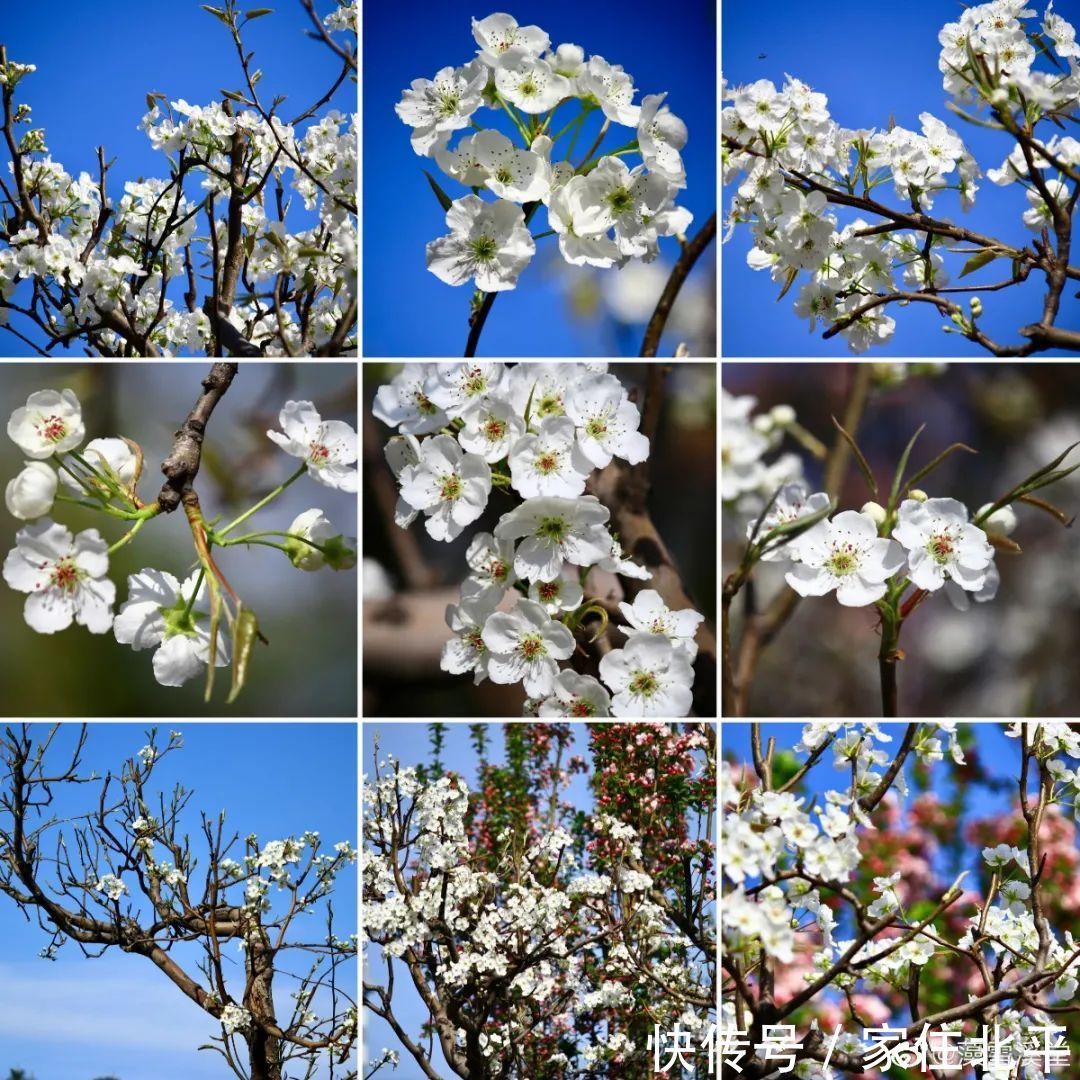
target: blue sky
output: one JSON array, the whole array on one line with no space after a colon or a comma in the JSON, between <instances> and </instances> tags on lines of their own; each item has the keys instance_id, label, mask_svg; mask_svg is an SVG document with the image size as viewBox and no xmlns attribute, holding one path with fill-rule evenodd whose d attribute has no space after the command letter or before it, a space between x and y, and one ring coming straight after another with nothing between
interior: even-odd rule
<instances>
[{"instance_id":1,"label":"blue sky","mask_svg":"<svg viewBox=\"0 0 1080 1080\"><path fill-rule=\"evenodd\" d=\"M108 195L118 202L125 181L169 175L165 155L155 151L138 125L147 110L146 94L153 91L200 105L221 99L220 89L240 90L243 76L229 31L194 0L134 4L127 0L96 0L89 23L85 7L69 4L50 6L47 17L31 4L4 5L2 35L10 60L36 64L37 71L20 82L16 100L32 105L33 127L45 127L50 154L75 178L84 169L97 178L96 146L104 144L107 160L117 158L108 178ZM329 89L341 67L325 45L303 36L311 24L298 0L273 0L265 5L242 5L244 11L259 6L273 7L275 14L255 20L242 31L246 48L256 52L252 65L265 71L259 95L267 104L277 94L288 95L279 112L288 120L304 111ZM352 114L356 107L356 87L347 81L328 105ZM34 351L8 332L0 333L0 350L6 356L31 356ZM327 0L317 0L316 8L324 15L335 9ZM201 192L198 179L187 189L194 198ZM172 299L182 306L182 287ZM4 177L8 177L6 149L3 156ZM13 324L24 332L23 321Z\"/></svg>"},{"instance_id":2,"label":"blue sky","mask_svg":"<svg viewBox=\"0 0 1080 1080\"><path fill-rule=\"evenodd\" d=\"M464 351L471 286L447 286L425 269L425 243L446 233L445 217L421 170L429 168L453 199L469 193L439 171L436 162L417 157L408 141L411 130L398 119L393 107L414 78L432 78L441 67L469 62L477 50L469 21L492 13L469 0L450 0L426 6L420 19L407 7L368 0L364 7L364 354L368 356L458 356ZM644 94L668 91L667 105L688 124L689 142L682 152L689 184L677 200L695 214L692 234L715 209L715 12L711 0L694 0L679 5L676 34L658 35L657 8L646 0L628 0L613 11L590 8L569 0L552 0L491 10L508 10L521 25L536 24L550 34L553 45L570 41L623 67L633 76L639 102ZM569 313L568 288L602 280L586 268L570 267L558 256L555 236L537 241L537 254L522 274L516 289L497 298L480 341L480 356L638 355L641 332L623 334L613 341L610 326L575 321ZM575 161L590 146L600 121L592 116L575 149ZM690 279L709 282L715 248L708 249ZM613 128L603 146L612 150L633 138L629 129ZM475 115L481 125L504 127L486 107ZM533 234L547 229L546 212L539 211L532 225ZM660 242L671 262L678 256L674 239ZM569 105L562 107L569 121L577 112ZM672 354L665 341L658 354Z\"/></svg>"},{"instance_id":3,"label":"blue sky","mask_svg":"<svg viewBox=\"0 0 1080 1080\"><path fill-rule=\"evenodd\" d=\"M900 16L894 9L854 0L841 0L829 6L827 17L779 17L788 6L747 4L725 0L722 15L722 72L735 86L767 77L780 87L787 72L828 96L830 116L844 127L886 128L892 113L898 126L920 132L919 114L927 110L958 132L983 168L1000 167L1013 144L1007 135L972 126L947 110L937 60L940 49L936 35L946 22L958 19L963 5L945 0L908 0ZM842 336L823 342L792 309L802 277L782 301L768 271L752 272L744 261L753 241L750 229L741 226L723 249L723 353L730 356L850 356ZM982 177L974 208L965 214L954 191L939 195L930 213L1018 246L1029 245L1034 234L1020 221L1029 204L1020 186L998 187ZM898 324L892 342L867 354L870 359L886 356L990 356L984 349L956 335L945 335L940 328L946 321L931 305L887 309ZM1034 273L1025 285L983 295L984 313L979 324L999 343L1019 344L1018 328L1041 318L1045 278ZM953 278L949 285L991 283L1007 278L1010 264L998 261L959 283L956 278L964 257L947 254L946 266ZM1068 328L1080 325L1080 307L1075 286L1065 290L1058 325ZM901 207L890 183L877 192L886 205ZM1076 5L1055 8L1062 14L1076 21ZM735 189L723 188L723 204L728 208ZM838 207L841 226L855 215ZM1031 4L1041 16L1046 4Z\"/></svg>"},{"instance_id":4,"label":"blue sky","mask_svg":"<svg viewBox=\"0 0 1080 1080\"><path fill-rule=\"evenodd\" d=\"M38 957L48 937L5 897L0 897L0 1073L17 1066L43 1080L84 1080L111 1074L123 1080L216 1080L222 1075L220 1057L196 1048L219 1029L148 961L111 950L101 959L83 959L69 943L53 963ZM185 747L163 759L154 773L151 791L168 794L176 782L195 792L181 819L183 830L191 832L193 854L199 854L199 810L213 817L224 807L228 825L242 837L255 831L261 843L316 830L328 849L341 839L356 843L356 730L354 724L179 724ZM146 724L91 724L83 758L83 772L115 770L147 743ZM335 932L344 937L356 930L356 873L341 873L334 895ZM56 789L58 816L94 809L99 788L94 783L71 790ZM54 742L57 762L76 745L78 724L67 724ZM280 976L276 989L284 1002L296 983ZM312 914L310 923L299 922L295 929L325 925L324 915ZM158 749L167 744L169 727L158 731ZM180 960L193 954L173 953Z\"/></svg>"}]
</instances>

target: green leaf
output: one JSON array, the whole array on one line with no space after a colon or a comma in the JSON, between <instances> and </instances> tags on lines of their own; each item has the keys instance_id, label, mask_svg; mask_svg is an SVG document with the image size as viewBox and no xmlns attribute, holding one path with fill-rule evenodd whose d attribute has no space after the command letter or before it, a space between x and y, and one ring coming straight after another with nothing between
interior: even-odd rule
<instances>
[{"instance_id":1,"label":"green leaf","mask_svg":"<svg viewBox=\"0 0 1080 1080\"><path fill-rule=\"evenodd\" d=\"M958 276L962 278L978 270L1003 255L1005 253L992 249L986 249L974 255L967 260Z\"/></svg>"},{"instance_id":2,"label":"green leaf","mask_svg":"<svg viewBox=\"0 0 1080 1080\"><path fill-rule=\"evenodd\" d=\"M200 5L202 9L213 15L221 21L228 27L232 28L232 22L226 11L206 5Z\"/></svg>"},{"instance_id":3,"label":"green leaf","mask_svg":"<svg viewBox=\"0 0 1080 1080\"><path fill-rule=\"evenodd\" d=\"M250 659L254 644L258 637L258 623L254 612L241 606L238 611L233 629L233 650L232 683L226 704L233 704L247 680Z\"/></svg>"},{"instance_id":4,"label":"green leaf","mask_svg":"<svg viewBox=\"0 0 1080 1080\"><path fill-rule=\"evenodd\" d=\"M895 508L903 478L913 447L926 425L922 424L915 432L905 447L898 464L890 491L888 509L890 513Z\"/></svg>"},{"instance_id":5,"label":"green leaf","mask_svg":"<svg viewBox=\"0 0 1080 1080\"><path fill-rule=\"evenodd\" d=\"M964 443L953 443L909 479L906 486L906 490L910 490L923 478L939 465L952 453L959 450L974 454L978 452Z\"/></svg>"},{"instance_id":6,"label":"green leaf","mask_svg":"<svg viewBox=\"0 0 1080 1080\"><path fill-rule=\"evenodd\" d=\"M431 188L444 211L448 211L451 207L452 201L435 179L429 171L423 170Z\"/></svg>"},{"instance_id":7,"label":"green leaf","mask_svg":"<svg viewBox=\"0 0 1080 1080\"><path fill-rule=\"evenodd\" d=\"M868 463L851 434L846 431L836 418L832 416L832 422L840 434L848 444L853 453L873 498L876 499L878 495L878 487Z\"/></svg>"},{"instance_id":8,"label":"green leaf","mask_svg":"<svg viewBox=\"0 0 1080 1080\"><path fill-rule=\"evenodd\" d=\"M251 20L273 13L273 9L265 8L258 8L250 10L245 13L245 19Z\"/></svg>"},{"instance_id":9,"label":"green leaf","mask_svg":"<svg viewBox=\"0 0 1080 1080\"><path fill-rule=\"evenodd\" d=\"M204 701L208 703L211 699L216 665L218 637L222 607L220 587L214 575L207 570L206 578L210 591L210 616L208 662Z\"/></svg>"},{"instance_id":10,"label":"green leaf","mask_svg":"<svg viewBox=\"0 0 1080 1080\"><path fill-rule=\"evenodd\" d=\"M250 104L247 98L240 92L221 89L220 92L224 97L245 105Z\"/></svg>"},{"instance_id":11,"label":"green leaf","mask_svg":"<svg viewBox=\"0 0 1080 1080\"><path fill-rule=\"evenodd\" d=\"M298 254L304 257L310 258L325 257L329 256L330 253L318 248L308 246L306 247L302 247L298 250Z\"/></svg>"}]
</instances>

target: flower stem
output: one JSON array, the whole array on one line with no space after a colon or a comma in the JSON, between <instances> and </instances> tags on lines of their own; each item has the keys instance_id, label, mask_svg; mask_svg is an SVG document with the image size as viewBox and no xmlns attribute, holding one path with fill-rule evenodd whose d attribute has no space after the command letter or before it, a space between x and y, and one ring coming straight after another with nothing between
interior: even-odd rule
<instances>
[{"instance_id":1,"label":"flower stem","mask_svg":"<svg viewBox=\"0 0 1080 1080\"><path fill-rule=\"evenodd\" d=\"M224 536L246 520L282 493L306 471L306 463L304 463L288 478L281 484L253 506L222 529L212 531L213 542L220 543L219 538Z\"/></svg>"},{"instance_id":2,"label":"flower stem","mask_svg":"<svg viewBox=\"0 0 1080 1080\"><path fill-rule=\"evenodd\" d=\"M638 151L639 147L638 142L635 140L617 149L605 152L604 154L592 157L593 150L590 153L590 157L577 168L576 172L581 175L585 175L593 169L605 157L616 157L621 156Z\"/></svg>"},{"instance_id":3,"label":"flower stem","mask_svg":"<svg viewBox=\"0 0 1080 1080\"><path fill-rule=\"evenodd\" d=\"M495 97L498 102L507 113L513 122L524 141L525 148L528 149L531 143L529 135L516 111L513 106L502 97L497 91Z\"/></svg>"},{"instance_id":4,"label":"flower stem","mask_svg":"<svg viewBox=\"0 0 1080 1080\"><path fill-rule=\"evenodd\" d=\"M471 316L469 322L470 330L464 354L466 358L474 357L480 336L498 292L482 294L484 298L480 305ZM523 224L527 226L538 209L542 204L538 201L530 204L526 204Z\"/></svg>"},{"instance_id":5,"label":"flower stem","mask_svg":"<svg viewBox=\"0 0 1080 1080\"><path fill-rule=\"evenodd\" d=\"M114 553L130 541L141 529L148 518L144 517L138 519L129 531L116 542L107 549L107 555L111 557Z\"/></svg>"},{"instance_id":6,"label":"flower stem","mask_svg":"<svg viewBox=\"0 0 1080 1080\"><path fill-rule=\"evenodd\" d=\"M593 158L602 142L610 126L610 119L606 118L601 126L600 130L593 144L575 171L580 173L582 166Z\"/></svg>"},{"instance_id":7,"label":"flower stem","mask_svg":"<svg viewBox=\"0 0 1080 1080\"><path fill-rule=\"evenodd\" d=\"M898 717L898 695L896 670L899 657L898 652L899 622L894 609L890 607L887 612L883 606L882 611L881 642L879 650L879 667L882 702L882 715L886 717Z\"/></svg>"}]
</instances>

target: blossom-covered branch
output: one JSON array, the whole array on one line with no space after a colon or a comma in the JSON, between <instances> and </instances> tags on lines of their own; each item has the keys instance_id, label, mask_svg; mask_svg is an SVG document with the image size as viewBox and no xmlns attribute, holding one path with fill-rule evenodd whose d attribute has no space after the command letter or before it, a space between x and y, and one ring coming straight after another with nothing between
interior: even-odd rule
<instances>
[{"instance_id":1,"label":"blossom-covered branch","mask_svg":"<svg viewBox=\"0 0 1080 1080\"><path fill-rule=\"evenodd\" d=\"M18 139L15 126L31 123L31 105L15 101L35 65L10 61L0 45L4 133L15 189L0 181L7 220L0 237L0 326L28 341L7 319L15 311L41 339L33 345L42 355L80 341L96 356L248 355L348 355L356 350L356 121L332 108L300 134L297 125L319 114L343 80L344 71L327 94L288 125L275 113L285 96L264 107L255 88L263 73L249 68L254 53L242 44L242 28L271 10L240 11L232 0L222 8L202 7L229 28L245 73L246 91L225 91L222 101L199 106L150 92L141 126L155 149L166 155L169 178L127 181L119 203L107 193L105 151L98 149L98 180L83 171L76 180L48 154L44 129L30 128ZM322 25L326 34L356 31L356 4L342 4ZM291 189L317 221L311 227L290 230ZM200 302L198 276L208 283ZM182 308L168 293L182 292ZM196 178L202 181L197 196L190 188ZM195 236L201 220L208 235Z\"/></svg>"},{"instance_id":2,"label":"blossom-covered branch","mask_svg":"<svg viewBox=\"0 0 1080 1080\"><path fill-rule=\"evenodd\" d=\"M739 183L728 221L727 238L743 223L752 227L755 243L747 258L752 270L768 269L785 294L806 270L795 306L796 315L825 326L824 339L841 333L854 353L891 340L897 323L885 310L918 302L932 304L949 319L944 331L961 335L996 356L1026 356L1053 348L1080 351L1080 337L1055 325L1066 282L1080 280L1080 267L1071 263L1073 216L1080 194L1080 142L1068 135L1046 134L1046 125L1076 121L1080 90L1080 51L1073 26L1048 6L1039 31L1025 21L1036 13L1021 0L997 0L970 7L941 30L939 64L950 109L964 120L1011 135L1015 145L1001 167L985 173L994 185L1021 184L1029 204L1021 219L1035 235L1030 245L1016 246L928 215L935 199L946 190L957 190L965 212L973 206L982 170L957 133L929 112L920 113L921 134L890 123L886 130L840 128L828 113L827 98L791 76L780 91L767 79L723 90L731 105L723 109L724 183ZM1017 329L1025 342L1005 345L992 339L979 324L985 305L975 294L966 308L942 294L962 291L991 292L1023 283L1034 270L1044 275L1046 287L1038 320ZM999 260L1009 260L1012 277L996 284L949 289L943 250L968 255L960 278ZM891 181L904 210L885 205L871 192ZM861 214L842 227L829 206L845 207ZM1058 68L1054 73L1034 68L1040 52ZM896 271L910 289L897 288Z\"/></svg>"}]
</instances>

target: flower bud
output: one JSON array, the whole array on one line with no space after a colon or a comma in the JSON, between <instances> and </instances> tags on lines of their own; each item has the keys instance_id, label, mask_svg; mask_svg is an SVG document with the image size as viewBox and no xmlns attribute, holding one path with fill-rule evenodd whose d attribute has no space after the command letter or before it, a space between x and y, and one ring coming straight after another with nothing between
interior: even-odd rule
<instances>
[{"instance_id":1,"label":"flower bud","mask_svg":"<svg viewBox=\"0 0 1080 1080\"><path fill-rule=\"evenodd\" d=\"M763 435L767 435L771 434L775 426L774 422L770 414L763 413L753 417L751 423L754 430L758 433Z\"/></svg>"},{"instance_id":2,"label":"flower bud","mask_svg":"<svg viewBox=\"0 0 1080 1080\"><path fill-rule=\"evenodd\" d=\"M295 518L288 530L291 535L284 544L293 565L305 571L316 571L326 564L336 570L352 569L357 563L355 539L345 537L336 530L319 508L307 510ZM309 540L320 546L316 547L304 541Z\"/></svg>"},{"instance_id":3,"label":"flower bud","mask_svg":"<svg viewBox=\"0 0 1080 1080\"><path fill-rule=\"evenodd\" d=\"M1014 531L1018 523L1017 515L1011 506L1004 506L993 512L980 526L987 535L1008 536ZM974 515L977 517L986 511L991 504L986 504Z\"/></svg>"},{"instance_id":4,"label":"flower bud","mask_svg":"<svg viewBox=\"0 0 1080 1080\"><path fill-rule=\"evenodd\" d=\"M977 318L982 315L983 307L981 300L978 296L974 296L969 301L972 317Z\"/></svg>"},{"instance_id":5,"label":"flower bud","mask_svg":"<svg viewBox=\"0 0 1080 1080\"><path fill-rule=\"evenodd\" d=\"M926 492L920 489L913 489L908 492L908 496L912 499L919 502L926 502L929 497Z\"/></svg>"},{"instance_id":6,"label":"flower bud","mask_svg":"<svg viewBox=\"0 0 1080 1080\"><path fill-rule=\"evenodd\" d=\"M796 418L795 410L789 405L780 404L773 407L769 412L769 416L776 427L784 427L788 426L794 422Z\"/></svg>"},{"instance_id":7,"label":"flower bud","mask_svg":"<svg viewBox=\"0 0 1080 1080\"><path fill-rule=\"evenodd\" d=\"M5 492L5 501L8 511L17 518L24 521L34 520L46 514L51 510L58 484L56 472L43 461L26 462L25 468L7 484Z\"/></svg>"},{"instance_id":8,"label":"flower bud","mask_svg":"<svg viewBox=\"0 0 1080 1080\"><path fill-rule=\"evenodd\" d=\"M869 501L863 505L860 512L871 517L876 525L881 526L886 519L887 515L886 509L878 503L873 501Z\"/></svg>"},{"instance_id":9,"label":"flower bud","mask_svg":"<svg viewBox=\"0 0 1080 1080\"><path fill-rule=\"evenodd\" d=\"M83 452L84 459L102 476L107 476L111 473L122 487L130 489L137 480L138 459L128 443L120 438L110 437L93 439L86 446ZM65 486L80 494L84 488L73 476L65 472L59 477ZM89 482L100 489L104 489L104 483L91 477Z\"/></svg>"},{"instance_id":10,"label":"flower bud","mask_svg":"<svg viewBox=\"0 0 1080 1080\"><path fill-rule=\"evenodd\" d=\"M992 105L1000 107L1006 105L1009 99L1008 91L1000 87L992 91L989 96L989 100Z\"/></svg>"}]
</instances>

